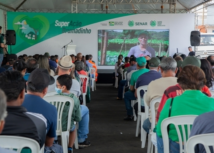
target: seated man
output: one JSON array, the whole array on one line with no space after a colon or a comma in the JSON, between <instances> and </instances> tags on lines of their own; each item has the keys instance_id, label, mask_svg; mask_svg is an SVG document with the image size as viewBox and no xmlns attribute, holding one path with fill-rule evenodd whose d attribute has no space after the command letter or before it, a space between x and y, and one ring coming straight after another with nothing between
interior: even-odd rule
<instances>
[{"instance_id":1,"label":"seated man","mask_svg":"<svg viewBox=\"0 0 214 153\"><path fill-rule=\"evenodd\" d=\"M43 98L46 94L47 93L48 85L55 83L53 77L51 77L46 69L42 69L38 68L40 69L36 69L31 73L27 82L27 93L25 96L24 102L22 106L26 108L29 112L37 113L41 114L46 118L47 122L47 130L46 137L45 146L50 147L52 146L54 142L54 138L56 137L57 119L57 112L56 107L45 101Z\"/></svg>"},{"instance_id":2,"label":"seated man","mask_svg":"<svg viewBox=\"0 0 214 153\"><path fill-rule=\"evenodd\" d=\"M73 65L72 60L70 56L68 55L67 55L63 57L62 58L59 62L58 65L58 75L54 76L55 81L56 80L58 76L66 74L70 75L73 70L74 66L74 63ZM81 95L80 84L76 79L72 79L72 86L70 90L70 92L75 94L78 98ZM53 84L48 86L48 92L55 92L56 82L54 83Z\"/></svg>"},{"instance_id":3,"label":"seated man","mask_svg":"<svg viewBox=\"0 0 214 153\"><path fill-rule=\"evenodd\" d=\"M69 138L69 147L68 149L72 151L72 147L74 143L75 139L75 128L74 121L79 122L78 135L79 147L82 148L88 147L90 146L90 142L87 140L87 136L89 132L89 110L86 106L82 105L81 106L79 100L72 92L71 94L70 89L72 85L72 79L70 75L66 75L66 74L58 77L56 83L56 92L60 95L67 96L71 97L74 101L74 106L71 121L71 130ZM61 123L66 126L67 128L67 124ZM64 122L66 121L65 119Z\"/></svg>"},{"instance_id":4,"label":"seated man","mask_svg":"<svg viewBox=\"0 0 214 153\"><path fill-rule=\"evenodd\" d=\"M162 78L152 81L148 86L146 95L145 96L145 100L147 105L150 106L150 103L153 98L160 96L162 96L165 90L170 86L177 84L177 78L175 77L177 70L177 62L171 57L167 57L163 59L162 60L160 63L160 67ZM151 127L151 112L148 114L150 114L149 118L144 121L143 126L143 127L146 132L149 132L149 130ZM158 107L159 106L156 106L156 111Z\"/></svg>"},{"instance_id":5,"label":"seated man","mask_svg":"<svg viewBox=\"0 0 214 153\"><path fill-rule=\"evenodd\" d=\"M7 117L6 113L7 115L6 106L6 97L3 91L1 89L0 92L0 98L1 96L0 105L0 135L4 127L5 121L4 122L6 115ZM0 148L0 152L3 153L15 153L17 152L7 149Z\"/></svg>"},{"instance_id":6,"label":"seated man","mask_svg":"<svg viewBox=\"0 0 214 153\"><path fill-rule=\"evenodd\" d=\"M44 146L46 134L46 120L43 116L39 114L31 113L27 112L25 108L21 106L24 100L25 96L25 81L21 73L17 71L7 71L0 74L0 88L4 91L6 96L7 96L7 110L8 114L6 118L5 119L5 125L1 135L21 136L33 139L39 143L40 147Z\"/></svg>"},{"instance_id":7,"label":"seated man","mask_svg":"<svg viewBox=\"0 0 214 153\"><path fill-rule=\"evenodd\" d=\"M132 74L130 84L130 90L126 92L124 96L124 100L127 112L127 117L123 119L129 121L133 120L133 113L131 105L131 100L136 100L136 97L134 95L135 89L135 85L137 80L139 76L149 71L149 70L145 68L147 62L146 61L145 57L141 57L137 58L137 66L138 70Z\"/></svg>"},{"instance_id":8,"label":"seated man","mask_svg":"<svg viewBox=\"0 0 214 153\"><path fill-rule=\"evenodd\" d=\"M137 80L136 84L136 88L147 85L152 81L156 80L157 79L161 78L161 76L160 72L157 71L159 71L159 67L160 61L157 57L153 57L153 59L152 57L150 61L149 59L149 66L148 64L150 71L141 75ZM141 105L141 111L144 112L144 104L143 99L144 93L142 90L140 93L142 98ZM134 106L135 112L137 117L138 109L138 104L137 102ZM137 90L135 90L135 96L137 99Z\"/></svg>"},{"instance_id":9,"label":"seated man","mask_svg":"<svg viewBox=\"0 0 214 153\"><path fill-rule=\"evenodd\" d=\"M27 60L27 68L25 76L24 74L24 79L27 81L29 77L31 72L32 72L36 69L39 68L39 65L36 59L32 58L31 58Z\"/></svg>"}]
</instances>

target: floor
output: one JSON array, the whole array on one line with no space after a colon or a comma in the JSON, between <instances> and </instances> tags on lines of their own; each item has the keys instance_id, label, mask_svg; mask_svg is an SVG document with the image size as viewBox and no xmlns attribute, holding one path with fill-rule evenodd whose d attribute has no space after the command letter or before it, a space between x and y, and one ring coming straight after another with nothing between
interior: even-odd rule
<instances>
[{"instance_id":1,"label":"floor","mask_svg":"<svg viewBox=\"0 0 214 153\"><path fill-rule=\"evenodd\" d=\"M111 85L97 85L97 90L94 92L91 91L91 96L92 98L91 103L86 104L88 105L90 112L90 131L88 139L91 143L90 147L84 149L74 150L74 152L79 153L120 153L118 152L125 153L146 153L146 148L142 149L141 146L140 135L137 139L135 136L136 122L132 121L124 121L123 119L126 115L125 106L123 100L116 100L117 94L117 90Z\"/></svg>"}]
</instances>

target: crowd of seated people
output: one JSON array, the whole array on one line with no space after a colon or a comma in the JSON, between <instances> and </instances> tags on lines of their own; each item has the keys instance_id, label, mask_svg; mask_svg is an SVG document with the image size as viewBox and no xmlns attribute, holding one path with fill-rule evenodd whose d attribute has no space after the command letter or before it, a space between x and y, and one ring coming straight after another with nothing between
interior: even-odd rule
<instances>
[{"instance_id":1,"label":"crowd of seated people","mask_svg":"<svg viewBox=\"0 0 214 153\"><path fill-rule=\"evenodd\" d=\"M56 153L63 153L62 147L58 143L58 138L56 134L57 122L57 108L43 99L47 93L54 92L55 95L63 96L67 96L73 99L74 103L71 119L68 147L68 153L73 151L74 142L77 134L79 148L85 148L91 145L90 141L88 140L89 128L89 111L88 107L82 104L82 93L85 93L87 86L90 90L90 86L81 80L79 75L83 75L89 78L90 71L90 67L96 67L96 64L92 60L92 56L87 54L88 60L84 59L81 53L78 53L76 57L73 58L69 55L64 56L59 60L58 55L50 56L47 52L43 55L38 54L31 56L27 56L26 54L18 56L14 54L6 55L0 69L0 96L1 94L0 106L2 106L0 114L0 131L1 135L20 136L36 140L42 149L43 145L46 153L54 151ZM68 118L69 104L66 104L63 111L62 119L62 131L67 130ZM6 118L5 111L4 104L8 113ZM90 100L90 92L87 92L89 98L88 103ZM78 122L78 130L77 128L74 122ZM26 147L22 152L29 150ZM88 65L86 61L90 63Z\"/></svg>"},{"instance_id":2,"label":"crowd of seated people","mask_svg":"<svg viewBox=\"0 0 214 153\"><path fill-rule=\"evenodd\" d=\"M159 153L163 153L163 142L161 128L161 124L164 119L171 117L185 115L199 115L194 122L191 132L190 137L201 134L214 133L214 126L212 122L212 117L214 110L214 100L211 93L214 89L214 74L213 76L214 68L214 56L210 55L205 59L199 59L193 55L186 56L185 54L176 54L172 57L139 57L137 58L132 55L130 58L125 57L125 61L127 64L129 58L129 65L125 69L122 55L118 56L118 60L115 66L115 77L120 78L118 84L118 95L117 100L124 100L126 112L126 116L123 120L129 121L133 121L133 106L137 117L138 111L138 103L141 103L141 112L145 112L145 104L150 108L150 102L157 97L161 97L160 103L155 106L156 116L151 116L150 112L149 118L144 121L142 128L148 133L152 130L156 136L153 142L156 146ZM170 125L169 130L170 147L169 149L171 153L179 153L180 151L178 137L176 133L175 127ZM147 86L147 92L140 91L141 101L136 102L134 106L130 105L132 100L137 100L137 92L136 94L137 87ZM197 153L201 152L205 153L205 149L202 145L198 145L195 149ZM151 129L151 118L156 117L156 125L155 129ZM121 77L121 73L126 74L126 77ZM169 109L171 109L171 113L169 117Z\"/></svg>"}]
</instances>

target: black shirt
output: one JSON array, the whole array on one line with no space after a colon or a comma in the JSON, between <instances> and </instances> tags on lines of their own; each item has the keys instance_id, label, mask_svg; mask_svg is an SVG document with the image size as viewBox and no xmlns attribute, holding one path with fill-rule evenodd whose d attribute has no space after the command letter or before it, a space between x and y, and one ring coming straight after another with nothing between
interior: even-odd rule
<instances>
[{"instance_id":1,"label":"black shirt","mask_svg":"<svg viewBox=\"0 0 214 153\"><path fill-rule=\"evenodd\" d=\"M46 120L41 114L29 113L28 111L27 113L25 108L20 106L16 107L8 106L7 109L8 114L5 120L5 125L2 133L0 134L3 135L20 136L33 139L37 141L40 145L41 149L43 145L44 145L46 137Z\"/></svg>"}]
</instances>

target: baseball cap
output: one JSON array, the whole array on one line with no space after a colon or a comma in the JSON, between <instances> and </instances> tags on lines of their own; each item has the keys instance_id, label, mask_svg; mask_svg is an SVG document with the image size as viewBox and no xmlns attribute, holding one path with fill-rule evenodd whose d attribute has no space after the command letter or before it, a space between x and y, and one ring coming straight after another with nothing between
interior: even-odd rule
<instances>
[{"instance_id":1,"label":"baseball cap","mask_svg":"<svg viewBox=\"0 0 214 153\"><path fill-rule=\"evenodd\" d=\"M45 52L44 56L46 57L50 57L50 54L47 52Z\"/></svg>"},{"instance_id":2,"label":"baseball cap","mask_svg":"<svg viewBox=\"0 0 214 153\"><path fill-rule=\"evenodd\" d=\"M63 57L62 58L58 63L59 67L63 69L69 69L73 67L74 67L74 65L70 56L68 55L67 55Z\"/></svg>"},{"instance_id":3,"label":"baseball cap","mask_svg":"<svg viewBox=\"0 0 214 153\"><path fill-rule=\"evenodd\" d=\"M34 70L30 75L27 82L28 82L28 86L29 86L35 90L38 90L43 89L54 83L55 83L55 79L51 76L50 76L48 71L46 69L38 68Z\"/></svg>"},{"instance_id":4,"label":"baseball cap","mask_svg":"<svg viewBox=\"0 0 214 153\"><path fill-rule=\"evenodd\" d=\"M146 58L144 57L138 57L136 60L137 64L140 66L145 66L147 61L146 62Z\"/></svg>"},{"instance_id":5,"label":"baseball cap","mask_svg":"<svg viewBox=\"0 0 214 153\"><path fill-rule=\"evenodd\" d=\"M177 61L177 65L178 69L180 67L182 67L182 65L183 61Z\"/></svg>"},{"instance_id":6,"label":"baseball cap","mask_svg":"<svg viewBox=\"0 0 214 153\"><path fill-rule=\"evenodd\" d=\"M152 57L149 61L149 66L152 67L158 67L160 63L160 60L156 57Z\"/></svg>"},{"instance_id":7,"label":"baseball cap","mask_svg":"<svg viewBox=\"0 0 214 153\"><path fill-rule=\"evenodd\" d=\"M84 63L81 61L76 61L75 64L75 69L78 71L80 71L84 69Z\"/></svg>"},{"instance_id":8,"label":"baseball cap","mask_svg":"<svg viewBox=\"0 0 214 153\"><path fill-rule=\"evenodd\" d=\"M196 66L200 68L201 64L200 60L197 58L193 56L189 56L185 58L182 64L182 68L188 65L191 65Z\"/></svg>"}]
</instances>

